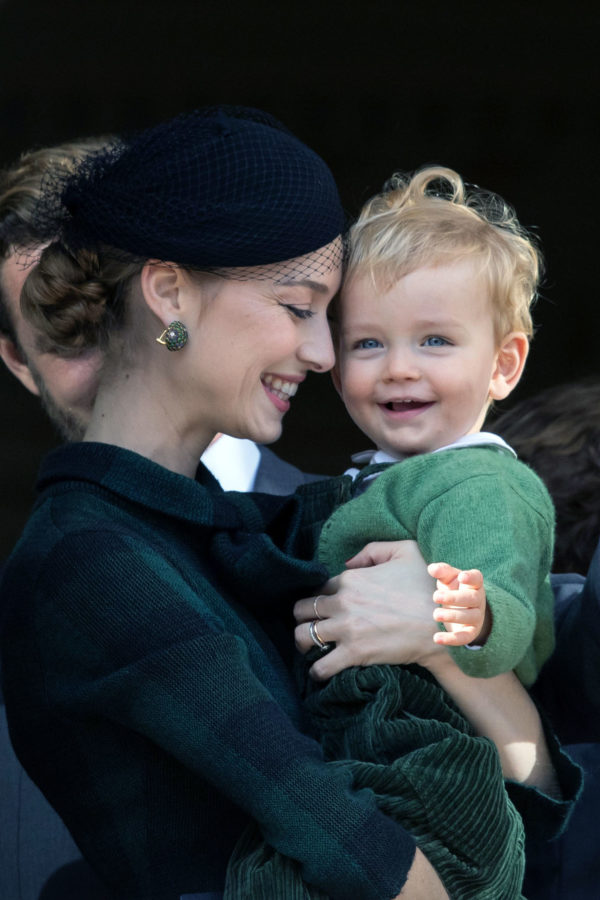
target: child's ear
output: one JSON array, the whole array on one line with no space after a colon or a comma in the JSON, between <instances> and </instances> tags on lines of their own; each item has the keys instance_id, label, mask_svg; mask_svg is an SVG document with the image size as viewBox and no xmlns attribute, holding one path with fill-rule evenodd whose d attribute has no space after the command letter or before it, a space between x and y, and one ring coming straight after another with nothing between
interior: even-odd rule
<instances>
[{"instance_id":1,"label":"child's ear","mask_svg":"<svg viewBox=\"0 0 600 900\"><path fill-rule=\"evenodd\" d=\"M529 350L529 342L527 336L522 332L512 332L503 339L497 352L495 366L490 382L489 395L490 400L501 400L507 397L517 385L522 374Z\"/></svg>"}]
</instances>

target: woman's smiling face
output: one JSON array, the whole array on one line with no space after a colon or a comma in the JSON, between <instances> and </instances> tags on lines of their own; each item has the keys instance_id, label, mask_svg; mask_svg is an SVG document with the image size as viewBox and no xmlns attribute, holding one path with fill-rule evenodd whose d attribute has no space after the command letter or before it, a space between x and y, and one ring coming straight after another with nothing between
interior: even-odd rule
<instances>
[{"instance_id":1,"label":"woman's smiling face","mask_svg":"<svg viewBox=\"0 0 600 900\"><path fill-rule=\"evenodd\" d=\"M185 352L195 354L193 383L188 386L195 391L200 412L212 433L221 432L263 443L271 443L281 435L283 417L289 408L291 399L309 371L324 372L333 367L334 353L327 317L328 305L339 287L341 278L341 257L339 264L309 267L305 273L299 265L289 276L253 279L249 270L247 280L218 279L214 292L201 306L196 322L188 324L190 340ZM331 244L306 258L331 257Z\"/></svg>"}]
</instances>

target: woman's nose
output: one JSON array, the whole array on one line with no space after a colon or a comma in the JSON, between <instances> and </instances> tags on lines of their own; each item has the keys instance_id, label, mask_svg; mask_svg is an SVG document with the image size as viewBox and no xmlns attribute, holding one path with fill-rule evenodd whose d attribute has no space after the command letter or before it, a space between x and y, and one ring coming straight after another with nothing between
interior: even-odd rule
<instances>
[{"instance_id":1,"label":"woman's nose","mask_svg":"<svg viewBox=\"0 0 600 900\"><path fill-rule=\"evenodd\" d=\"M310 332L299 348L298 357L314 371L325 372L331 370L335 362L335 353L330 330L327 321L310 321Z\"/></svg>"}]
</instances>

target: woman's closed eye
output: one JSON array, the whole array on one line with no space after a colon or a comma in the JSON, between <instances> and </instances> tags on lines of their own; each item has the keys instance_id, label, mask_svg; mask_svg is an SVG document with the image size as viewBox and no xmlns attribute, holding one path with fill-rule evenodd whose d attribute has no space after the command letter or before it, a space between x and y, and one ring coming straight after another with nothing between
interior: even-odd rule
<instances>
[{"instance_id":1,"label":"woman's closed eye","mask_svg":"<svg viewBox=\"0 0 600 900\"><path fill-rule=\"evenodd\" d=\"M424 339L421 346L437 348L435 347L451 346L451 341L441 336L437 335L431 335Z\"/></svg>"},{"instance_id":2,"label":"woman's closed eye","mask_svg":"<svg viewBox=\"0 0 600 900\"><path fill-rule=\"evenodd\" d=\"M310 318L315 315L314 311L308 308L303 308L292 305L287 303L279 302L279 305L288 310L294 316L300 319L306 319Z\"/></svg>"}]
</instances>

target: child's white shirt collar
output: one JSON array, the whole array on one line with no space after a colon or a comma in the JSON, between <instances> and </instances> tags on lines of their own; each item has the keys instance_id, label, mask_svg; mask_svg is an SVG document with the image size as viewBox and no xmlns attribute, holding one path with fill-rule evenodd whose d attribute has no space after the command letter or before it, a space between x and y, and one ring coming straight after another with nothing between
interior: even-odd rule
<instances>
[{"instance_id":1,"label":"child's white shirt collar","mask_svg":"<svg viewBox=\"0 0 600 900\"><path fill-rule=\"evenodd\" d=\"M452 443L436 449L431 452L439 452L451 449L458 449L475 446L495 446L507 450L517 458L516 453L512 447L498 435L490 432L478 432L465 435ZM407 458L404 454L392 455L380 449L361 451L351 456L352 461L364 465L382 463L394 463ZM356 478L360 471L357 467L350 467L344 474ZM365 481L378 476L376 472L372 476L368 476Z\"/></svg>"}]
</instances>

